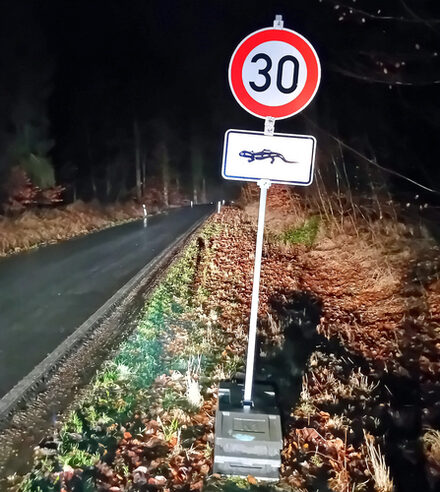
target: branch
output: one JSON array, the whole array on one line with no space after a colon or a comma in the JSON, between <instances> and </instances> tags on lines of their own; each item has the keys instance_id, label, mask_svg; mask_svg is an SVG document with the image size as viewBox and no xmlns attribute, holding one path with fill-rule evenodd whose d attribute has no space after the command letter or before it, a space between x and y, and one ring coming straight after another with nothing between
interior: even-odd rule
<instances>
[{"instance_id":1,"label":"branch","mask_svg":"<svg viewBox=\"0 0 440 492\"><path fill-rule=\"evenodd\" d=\"M385 61L390 64L400 63L401 66L403 60L406 65L409 62L417 62L426 64L430 59L439 57L437 50L432 53L426 53L426 51L420 51L416 53L412 52L408 52L388 51L386 52L378 50L372 51L359 50L358 53L365 58L373 62L380 61L378 60ZM351 51L346 51L342 52L340 50L336 53L340 56L345 54L350 55Z\"/></svg>"},{"instance_id":2,"label":"branch","mask_svg":"<svg viewBox=\"0 0 440 492\"><path fill-rule=\"evenodd\" d=\"M370 83L378 83L386 85L399 86L407 86L420 87L427 86L436 85L440 84L440 80L414 82L395 80L376 79L376 78L356 73L335 65L330 65L331 70L346 76L359 80Z\"/></svg>"},{"instance_id":3,"label":"branch","mask_svg":"<svg viewBox=\"0 0 440 492\"><path fill-rule=\"evenodd\" d=\"M423 19L420 17L411 9L409 7L404 0L400 0L402 5L407 12L413 17L414 21L425 24L428 27L435 32L438 33L437 28L436 30L434 26L433 28L433 24L437 24L439 21L435 19Z\"/></svg>"},{"instance_id":4,"label":"branch","mask_svg":"<svg viewBox=\"0 0 440 492\"><path fill-rule=\"evenodd\" d=\"M376 162L370 159L360 152L347 144L340 139L329 132L321 128L314 122L303 114L301 116L306 119L306 121L316 128L321 132L325 134L337 142L338 144L347 149L370 164L376 167L389 174L394 175L411 183L425 190L436 194L440 194L440 191L435 189L430 188L398 172L380 165Z\"/></svg>"},{"instance_id":5,"label":"branch","mask_svg":"<svg viewBox=\"0 0 440 492\"><path fill-rule=\"evenodd\" d=\"M412 16L411 18L400 16L382 16L377 14L373 14L363 10L344 4L343 7L348 10L350 14L355 13L367 18L384 21L393 21L409 23L426 24L440 24L440 19L423 19L417 16L406 6L402 0L401 2L405 8ZM327 2L336 6L341 4L334 0L327 0Z\"/></svg>"}]
</instances>

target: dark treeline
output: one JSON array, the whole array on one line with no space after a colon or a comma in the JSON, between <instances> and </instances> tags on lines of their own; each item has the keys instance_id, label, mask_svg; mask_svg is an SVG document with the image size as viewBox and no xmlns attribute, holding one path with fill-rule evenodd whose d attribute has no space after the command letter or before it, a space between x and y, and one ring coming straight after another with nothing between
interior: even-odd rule
<instances>
[{"instance_id":1,"label":"dark treeline","mask_svg":"<svg viewBox=\"0 0 440 492\"><path fill-rule=\"evenodd\" d=\"M50 0L4 0L0 6L0 155L1 203L11 194L11 170L22 169L36 187L64 186L64 200L99 198L109 202L132 195L140 197L149 185L161 188L166 203L170 187L198 200L206 199L206 191L219 191L222 136L227 128L263 129L263 122L245 113L234 101L227 83L227 68L231 54L240 40L255 29L271 26L275 12L283 14L287 27L304 34L317 48L323 67L321 88L314 102L299 116L277 123L277 131L310 133L319 136L319 165L323 179L338 185L338 172L353 190L367 191L375 179L379 188L386 182L394 192L423 193L432 201L436 195L386 170L378 170L377 164L434 189L440 177L436 162L440 96L440 14L437 2L425 0L355 1L312 0L263 2L190 2L130 0L60 1Z\"/></svg>"}]
</instances>

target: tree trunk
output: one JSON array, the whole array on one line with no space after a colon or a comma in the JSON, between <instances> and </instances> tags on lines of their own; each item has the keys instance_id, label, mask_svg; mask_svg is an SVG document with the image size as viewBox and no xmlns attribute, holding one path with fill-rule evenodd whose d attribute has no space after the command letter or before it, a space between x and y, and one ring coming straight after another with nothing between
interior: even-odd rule
<instances>
[{"instance_id":1,"label":"tree trunk","mask_svg":"<svg viewBox=\"0 0 440 492\"><path fill-rule=\"evenodd\" d=\"M164 204L167 209L169 206L169 182L168 169L168 165L164 163L163 168L163 190Z\"/></svg>"},{"instance_id":2,"label":"tree trunk","mask_svg":"<svg viewBox=\"0 0 440 492\"><path fill-rule=\"evenodd\" d=\"M93 191L93 197L96 198L97 196L97 189L96 182L94 174L94 166L91 148L91 142L89 129L87 124L85 124L85 131L86 141L87 155L89 163L90 174L92 193Z\"/></svg>"},{"instance_id":3,"label":"tree trunk","mask_svg":"<svg viewBox=\"0 0 440 492\"><path fill-rule=\"evenodd\" d=\"M106 197L108 201L110 199L111 187L110 170L110 166L107 166L106 171L106 176L105 174L106 180Z\"/></svg>"},{"instance_id":4,"label":"tree trunk","mask_svg":"<svg viewBox=\"0 0 440 492\"><path fill-rule=\"evenodd\" d=\"M146 162L146 158L144 154L141 161L142 173L142 194L143 196L146 192L146 177L147 171Z\"/></svg>"},{"instance_id":5,"label":"tree trunk","mask_svg":"<svg viewBox=\"0 0 440 492\"><path fill-rule=\"evenodd\" d=\"M202 181L203 171L203 162L202 147L201 143L197 138L193 137L191 144L191 162L192 174L193 194L193 198L194 204L198 203L199 198L204 199L203 194L203 185Z\"/></svg>"},{"instance_id":6,"label":"tree trunk","mask_svg":"<svg viewBox=\"0 0 440 492\"><path fill-rule=\"evenodd\" d=\"M165 143L162 143L160 151L161 157L162 178L163 182L163 195L164 203L165 207L169 208L169 181L170 177L169 160L168 151Z\"/></svg>"},{"instance_id":7,"label":"tree trunk","mask_svg":"<svg viewBox=\"0 0 440 492\"><path fill-rule=\"evenodd\" d=\"M201 199L203 203L205 203L207 202L206 189L206 180L204 177L202 180L202 195Z\"/></svg>"},{"instance_id":8,"label":"tree trunk","mask_svg":"<svg viewBox=\"0 0 440 492\"><path fill-rule=\"evenodd\" d=\"M197 186L194 183L193 190L193 201L195 205L196 203L197 205L198 201Z\"/></svg>"},{"instance_id":9,"label":"tree trunk","mask_svg":"<svg viewBox=\"0 0 440 492\"><path fill-rule=\"evenodd\" d=\"M179 176L176 176L175 181L176 186L176 190L177 194L180 194L180 180Z\"/></svg>"},{"instance_id":10,"label":"tree trunk","mask_svg":"<svg viewBox=\"0 0 440 492\"><path fill-rule=\"evenodd\" d=\"M97 198L97 189L96 182L93 171L93 167L91 170L91 186L94 198Z\"/></svg>"},{"instance_id":11,"label":"tree trunk","mask_svg":"<svg viewBox=\"0 0 440 492\"><path fill-rule=\"evenodd\" d=\"M135 147L134 152L135 150L135 160L136 182L136 197L140 202L142 195L142 190L141 167L141 161L140 136L138 123L136 118L133 121L134 141Z\"/></svg>"}]
</instances>

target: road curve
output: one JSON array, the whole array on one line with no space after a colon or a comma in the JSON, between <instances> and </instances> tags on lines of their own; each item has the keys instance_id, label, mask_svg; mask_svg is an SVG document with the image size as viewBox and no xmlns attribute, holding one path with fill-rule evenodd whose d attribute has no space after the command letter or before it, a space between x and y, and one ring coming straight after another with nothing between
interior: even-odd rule
<instances>
[{"instance_id":1,"label":"road curve","mask_svg":"<svg viewBox=\"0 0 440 492\"><path fill-rule=\"evenodd\" d=\"M210 205L170 210L168 213L149 218L147 228L140 220L30 252L0 260L0 398L4 395L113 295L123 285L159 253L200 219L212 211Z\"/></svg>"}]
</instances>

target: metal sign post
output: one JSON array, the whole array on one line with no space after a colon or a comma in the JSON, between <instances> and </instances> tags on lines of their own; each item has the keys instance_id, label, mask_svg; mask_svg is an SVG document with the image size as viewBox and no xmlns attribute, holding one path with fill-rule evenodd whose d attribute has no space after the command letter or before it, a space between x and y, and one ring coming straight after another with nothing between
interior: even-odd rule
<instances>
[{"instance_id":1,"label":"metal sign post","mask_svg":"<svg viewBox=\"0 0 440 492\"><path fill-rule=\"evenodd\" d=\"M250 130L228 130L225 135L222 168L222 176L229 180L257 182L260 189L260 196L247 353L244 387L242 383L222 382L219 386L219 400L215 426L214 472L228 475L251 476L264 480L278 480L281 463L280 451L283 445L280 414L277 407L274 388L268 384L254 384L254 372L262 254L267 193L272 183L305 186L312 184L316 144L315 137L306 135L274 134L275 120L286 118L298 113L310 103L318 89L321 73L319 59L312 45L301 35L284 27L282 16L276 15L273 27L258 30L244 38L233 53L229 67L229 82L232 93L237 101L246 111L265 120L264 133Z\"/></svg>"},{"instance_id":2,"label":"metal sign post","mask_svg":"<svg viewBox=\"0 0 440 492\"><path fill-rule=\"evenodd\" d=\"M265 211L266 207L267 191L271 185L271 181L264 179L257 182L260 189L260 197L258 221L253 282L252 298L248 339L248 345L244 394L243 404L246 406L252 406L252 392L255 354L257 327L257 320L259 300L259 293L262 253L264 232Z\"/></svg>"},{"instance_id":3,"label":"metal sign post","mask_svg":"<svg viewBox=\"0 0 440 492\"><path fill-rule=\"evenodd\" d=\"M261 179L258 183L260 190L260 196L256 243L252 295L248 339L245 382L243 401L243 407L253 407L252 396L253 380L254 372L256 344L258 311L259 301L259 292L261 273L262 252L263 246L265 216L267 196L267 192L271 185L270 179ZM265 125L264 134L268 136L273 136L275 128L275 120L268 116L265 120ZM282 22L281 18L277 14L274 24Z\"/></svg>"}]
</instances>

